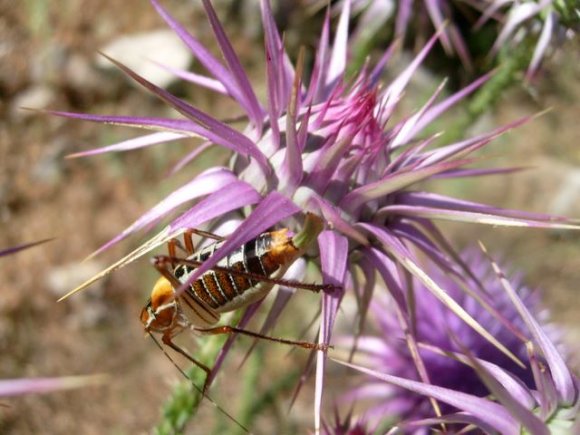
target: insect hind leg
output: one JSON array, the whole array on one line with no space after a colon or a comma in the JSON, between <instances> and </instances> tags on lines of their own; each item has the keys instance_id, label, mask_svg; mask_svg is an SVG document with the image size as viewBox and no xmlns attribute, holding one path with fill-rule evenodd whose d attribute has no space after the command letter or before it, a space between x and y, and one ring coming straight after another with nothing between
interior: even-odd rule
<instances>
[{"instance_id":1,"label":"insect hind leg","mask_svg":"<svg viewBox=\"0 0 580 435\"><path fill-rule=\"evenodd\" d=\"M194 327L193 329L204 334L210 334L214 335L219 334L233 334L237 333L243 335L249 336L254 338L266 340L283 344L296 346L309 349L326 352L331 346L321 343L315 343L303 341L296 341L273 337L232 326L224 325L226 326L221 326L209 328L200 328Z\"/></svg>"},{"instance_id":2,"label":"insect hind leg","mask_svg":"<svg viewBox=\"0 0 580 435\"><path fill-rule=\"evenodd\" d=\"M245 271L219 266L212 266L212 270L243 277L253 281L271 283L293 288L304 289L314 292L318 292L322 291L331 292L340 287L338 287L331 284L313 284L292 280L288 280L281 278L274 278L251 272ZM189 259L177 258L168 258L161 256L157 256L155 261L165 261L188 265L195 268L199 267L203 264L201 262Z\"/></svg>"}]
</instances>

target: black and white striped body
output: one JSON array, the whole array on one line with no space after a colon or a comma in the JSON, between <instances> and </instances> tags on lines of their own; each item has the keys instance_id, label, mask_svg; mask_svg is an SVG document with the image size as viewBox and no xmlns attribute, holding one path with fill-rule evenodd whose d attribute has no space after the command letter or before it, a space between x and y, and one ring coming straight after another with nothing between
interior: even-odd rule
<instances>
[{"instance_id":1,"label":"black and white striped body","mask_svg":"<svg viewBox=\"0 0 580 435\"><path fill-rule=\"evenodd\" d=\"M243 245L233 252L219 261L216 265L227 270L209 270L191 284L189 288L180 296L187 303L192 294L217 313L228 312L261 299L272 287L271 283L261 282L235 273L235 271L245 272L266 277L280 277L294 260L298 253L287 233L287 229L273 232L264 233ZM222 246L224 242L216 242L204 248L187 258L197 262L203 262L211 256ZM196 268L186 264L179 264L174 269L173 274L182 283L186 283Z\"/></svg>"}]
</instances>

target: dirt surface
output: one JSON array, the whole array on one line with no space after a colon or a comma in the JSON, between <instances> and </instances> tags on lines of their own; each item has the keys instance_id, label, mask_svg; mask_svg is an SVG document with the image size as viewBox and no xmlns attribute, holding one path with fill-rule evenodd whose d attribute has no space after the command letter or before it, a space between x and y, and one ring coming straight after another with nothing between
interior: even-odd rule
<instances>
[{"instance_id":1,"label":"dirt surface","mask_svg":"<svg viewBox=\"0 0 580 435\"><path fill-rule=\"evenodd\" d=\"M137 152L73 160L63 158L73 151L112 143L135 134L123 129L67 120L21 110L21 105L82 112L155 116L168 114L164 107L117 75L97 69L95 62L96 51L117 35L163 28L163 24L146 1L136 13L126 2L113 1L87 2L62 1L45 9L33 2L0 2L0 248L54 236L54 242L0 260L0 378L109 373L114 376L108 385L61 393L1 400L0 433L99 434L103 433L132 434L149 432L159 417L161 403L180 374L144 336L138 315L156 275L146 260L115 273L84 293L59 304L55 299L103 266L111 263L143 241L137 237L87 262L79 262L126 227L164 195L193 176L197 168L166 180L167 169L188 150L187 145L164 146ZM523 173L454 185L445 192L506 207L580 217L580 187L578 138L580 134L580 60L578 47L567 47L566 54L552 58L533 97L523 88L508 92L494 114L483 121L486 129L553 106L552 111L499 140L487 153L490 164L535 166ZM461 245L478 237L493 251L505 253L517 268L526 272L530 284L542 288L554 318L565 327L570 345L580 342L577 285L580 280L580 244L578 233L558 233L539 230L503 229L461 225L444 225L447 233ZM275 367L263 367L259 382L266 383L270 372L295 367L295 357L263 347L269 358L279 362ZM169 9L184 22L199 24L200 11L181 2L166 2ZM308 398L292 412L293 422L307 428L312 414ZM242 37L235 43L251 64L255 56L249 40ZM214 410L204 408L195 423L196 433L202 433ZM187 96L210 110L222 110L203 93ZM221 398L235 396L235 388L222 378ZM283 406L272 419L259 422L265 430L278 418L287 418ZM243 351L232 359L230 370L234 373ZM223 158L220 154L207 154L207 160Z\"/></svg>"}]
</instances>

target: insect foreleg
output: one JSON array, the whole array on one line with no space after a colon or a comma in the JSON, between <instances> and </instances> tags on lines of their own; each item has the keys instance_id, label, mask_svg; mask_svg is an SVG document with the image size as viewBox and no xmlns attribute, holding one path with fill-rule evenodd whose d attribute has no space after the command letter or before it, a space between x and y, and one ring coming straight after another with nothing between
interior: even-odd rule
<instances>
[{"instance_id":1,"label":"insect foreleg","mask_svg":"<svg viewBox=\"0 0 580 435\"><path fill-rule=\"evenodd\" d=\"M152 262L154 266L161 275L169 281L174 288L180 288L182 284L174 275L172 271L173 268L168 266L172 266L176 257L161 256L157 256L153 258Z\"/></svg>"},{"instance_id":2,"label":"insect foreleg","mask_svg":"<svg viewBox=\"0 0 580 435\"><path fill-rule=\"evenodd\" d=\"M206 373L206 379L202 391L204 395L206 394L211 371L207 366L194 358L181 348L172 342L170 333L165 333L162 337L163 343L171 348L175 351L180 354L186 358Z\"/></svg>"}]
</instances>

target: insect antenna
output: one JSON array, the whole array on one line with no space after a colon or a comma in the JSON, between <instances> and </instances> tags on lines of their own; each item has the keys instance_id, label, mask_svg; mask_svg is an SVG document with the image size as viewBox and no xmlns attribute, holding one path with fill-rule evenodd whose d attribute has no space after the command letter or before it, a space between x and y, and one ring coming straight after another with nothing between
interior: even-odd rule
<instances>
[{"instance_id":1,"label":"insect antenna","mask_svg":"<svg viewBox=\"0 0 580 435\"><path fill-rule=\"evenodd\" d=\"M148 334L152 339L156 345L177 369L191 384L198 393L204 397L221 413L238 426L246 433L251 434L251 432L236 419L212 399L208 394L203 392L201 388L196 385L193 381L183 370L171 357L162 346L151 332L148 331Z\"/></svg>"}]
</instances>

